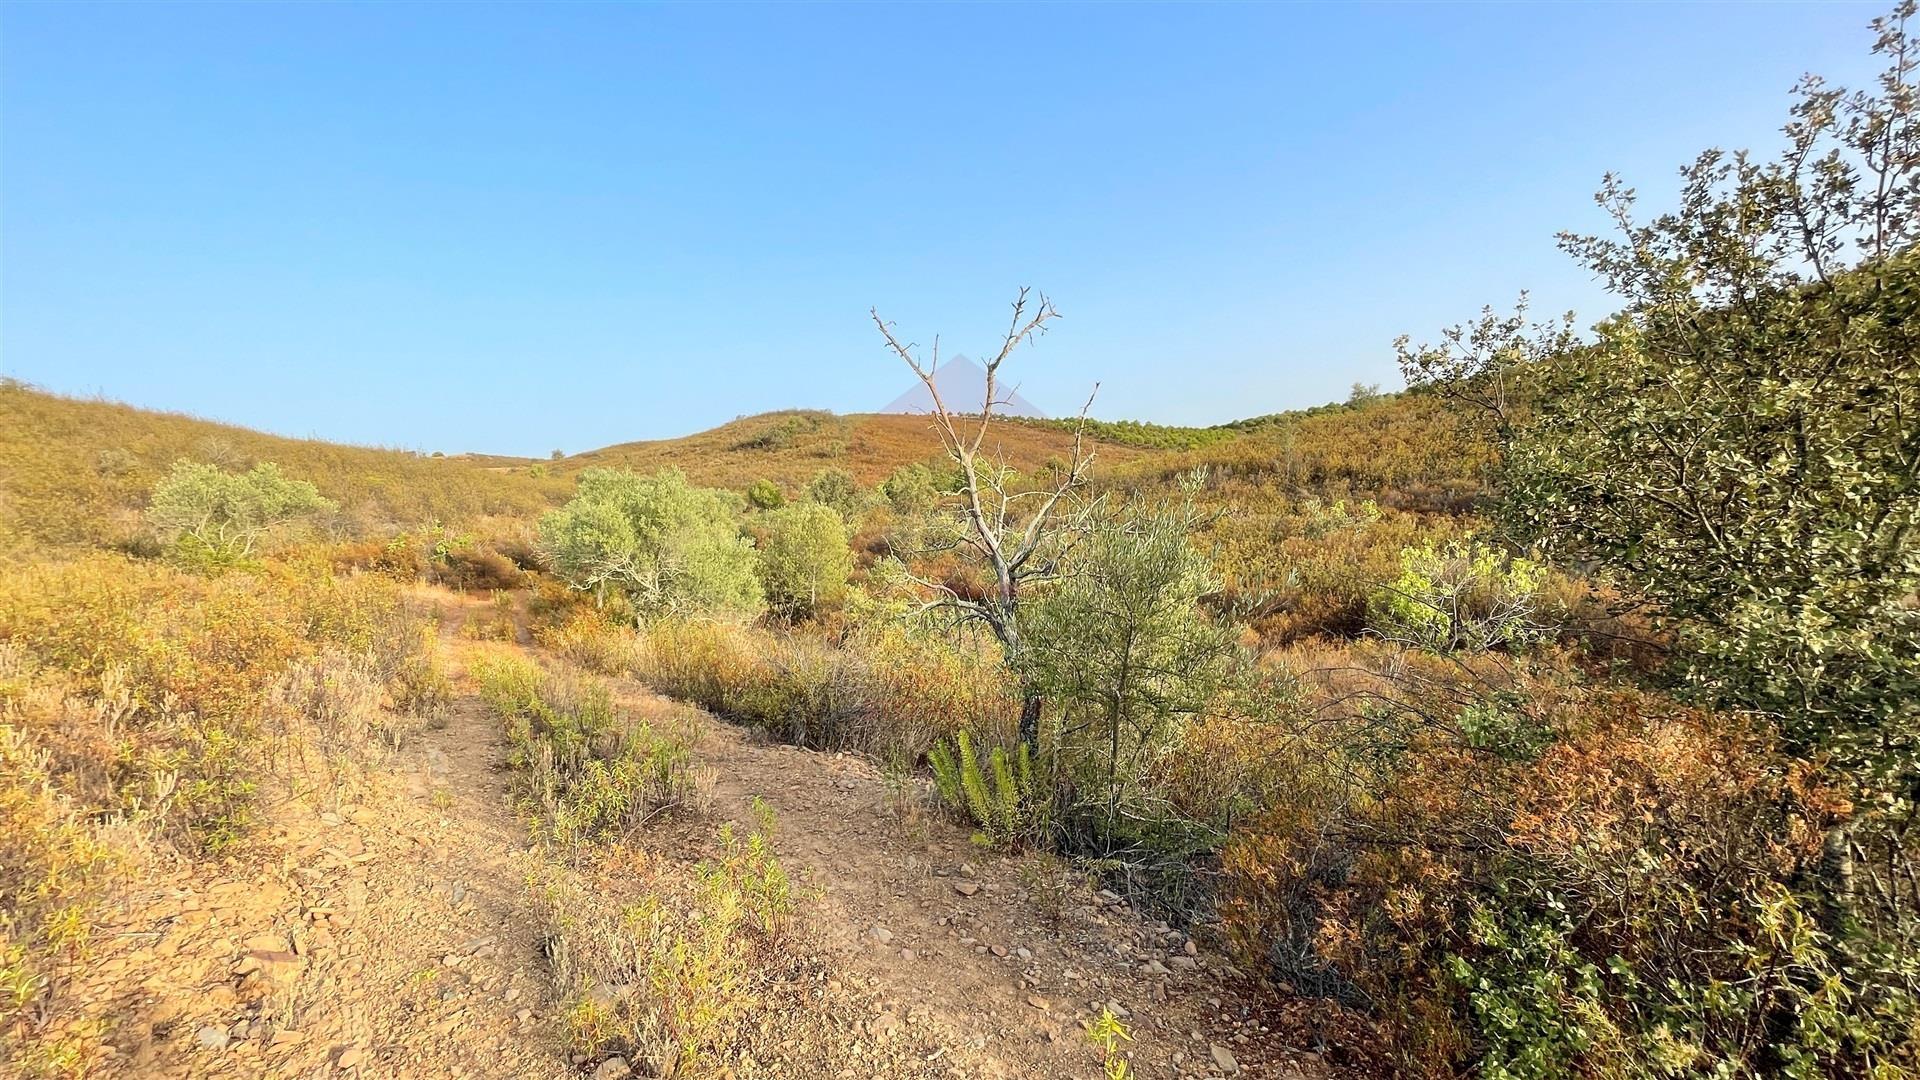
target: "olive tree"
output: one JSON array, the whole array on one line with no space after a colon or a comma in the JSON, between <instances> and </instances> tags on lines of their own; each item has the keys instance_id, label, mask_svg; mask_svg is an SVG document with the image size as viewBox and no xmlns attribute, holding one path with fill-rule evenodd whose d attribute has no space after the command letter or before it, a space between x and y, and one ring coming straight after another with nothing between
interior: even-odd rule
<instances>
[{"instance_id":1,"label":"olive tree","mask_svg":"<svg viewBox=\"0 0 1920 1080\"><path fill-rule=\"evenodd\" d=\"M603 604L611 593L625 597L638 617L699 613L753 615L764 605L752 541L740 534L738 497L727 492L690 485L683 474L673 468L647 477L625 469L588 469L580 475L577 493L566 505L543 516L539 528L540 548L557 575L576 589L592 591Z\"/></svg>"},{"instance_id":2,"label":"olive tree","mask_svg":"<svg viewBox=\"0 0 1920 1080\"><path fill-rule=\"evenodd\" d=\"M853 565L846 528L841 516L828 506L805 501L769 511L760 517L759 575L768 599L773 609L790 618L810 616L843 600Z\"/></svg>"},{"instance_id":3,"label":"olive tree","mask_svg":"<svg viewBox=\"0 0 1920 1080\"><path fill-rule=\"evenodd\" d=\"M250 558L264 536L297 520L337 507L322 496L311 482L286 477L274 463L260 463L243 473L228 472L216 465L181 460L156 484L146 516L163 541L173 545L180 555L191 560L226 563Z\"/></svg>"}]
</instances>

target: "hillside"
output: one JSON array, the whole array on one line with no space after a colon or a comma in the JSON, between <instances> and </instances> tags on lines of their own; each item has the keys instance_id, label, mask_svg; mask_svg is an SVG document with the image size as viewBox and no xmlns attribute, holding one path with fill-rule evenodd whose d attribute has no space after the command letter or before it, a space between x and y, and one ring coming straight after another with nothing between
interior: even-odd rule
<instances>
[{"instance_id":1,"label":"hillside","mask_svg":"<svg viewBox=\"0 0 1920 1080\"><path fill-rule=\"evenodd\" d=\"M623 443L569 457L557 464L564 473L595 466L621 466L645 472L671 466L681 468L695 483L740 489L764 477L793 492L820 470L831 466L847 469L863 484L875 484L902 465L932 460L942 453L928 416L886 414L837 415L818 411L784 411L742 418L704 432L680 438ZM1016 468L1028 471L1069 450L1071 435L1055 428L1024 423L995 421L986 446ZM1138 460L1150 451L1121 443L1101 442L1097 451L1103 464L1116 465Z\"/></svg>"},{"instance_id":2,"label":"hillside","mask_svg":"<svg viewBox=\"0 0 1920 1080\"><path fill-rule=\"evenodd\" d=\"M823 468L843 467L863 484L874 484L902 465L934 459L941 451L926 416L848 415L795 410L748 417L686 437L619 444L550 462L494 455L427 456L416 452L283 437L181 414L159 412L108 401L68 398L11 382L0 388L0 546L15 550L26 544L60 547L126 544L138 531L138 514L156 482L177 459L207 461L236 469L271 460L343 507L325 529L342 536L375 536L437 524L464 529L490 518L527 520L564 500L580 470L606 465L648 472L675 466L699 484L741 489L763 477L795 492ZM1067 451L1072 436L1052 428L997 421L987 445L1018 469L1033 470ZM1152 451L1118 443L1102 443L1098 454L1108 468L1140 460Z\"/></svg>"},{"instance_id":3,"label":"hillside","mask_svg":"<svg viewBox=\"0 0 1920 1080\"><path fill-rule=\"evenodd\" d=\"M326 528L347 535L372 535L438 523L460 526L488 516L528 517L563 499L570 483L504 465L517 459L426 456L415 452L282 437L184 415L159 412L107 401L67 398L8 381L0 384L0 547L11 550L32 544L54 547L124 544L138 529L138 515L156 481L179 459L207 461L233 468L271 460L296 477L309 480L343 508Z\"/></svg>"}]
</instances>

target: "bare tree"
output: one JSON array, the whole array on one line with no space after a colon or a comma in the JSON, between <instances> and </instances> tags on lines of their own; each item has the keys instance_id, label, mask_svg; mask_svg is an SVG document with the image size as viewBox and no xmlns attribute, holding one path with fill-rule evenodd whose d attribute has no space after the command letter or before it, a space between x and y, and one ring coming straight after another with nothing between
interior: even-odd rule
<instances>
[{"instance_id":1,"label":"bare tree","mask_svg":"<svg viewBox=\"0 0 1920 1080\"><path fill-rule=\"evenodd\" d=\"M1013 304L1011 322L996 353L985 363L982 402L979 414L957 413L946 404L936 379L940 358L937 337L925 362L913 342L903 343L875 308L871 314L889 349L904 361L929 391L935 430L961 474L961 542L992 578L990 588L981 596L964 595L950 583L913 578L934 595L922 610L944 608L986 624L1002 645L1007 664L1018 672L1023 646L1019 609L1026 586L1055 575L1063 548L1061 535L1075 533L1084 522L1087 508L1073 506L1068 498L1084 484L1095 452L1084 437L1085 420L1094 396L1090 394L1075 425L1069 459L1042 484L1024 484L1013 469L982 455L995 409L1011 401L1011 390L1001 387L1000 367L1019 346L1042 334L1058 313L1047 298L1023 286ZM1031 688L1024 691L1018 737L1024 742L1036 743L1042 700Z\"/></svg>"}]
</instances>

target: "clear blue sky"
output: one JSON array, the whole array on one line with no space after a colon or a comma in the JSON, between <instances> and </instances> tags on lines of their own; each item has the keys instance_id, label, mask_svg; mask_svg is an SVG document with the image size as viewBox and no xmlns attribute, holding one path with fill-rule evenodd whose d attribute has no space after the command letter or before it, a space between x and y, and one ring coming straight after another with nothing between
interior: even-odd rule
<instances>
[{"instance_id":1,"label":"clear blue sky","mask_svg":"<svg viewBox=\"0 0 1920 1080\"><path fill-rule=\"evenodd\" d=\"M1858 82L1874 69L1864 26L1881 4L1350 6L851 5L37 4L0 4L0 372L67 393L96 394L302 436L430 449L539 453L696 431L744 413L798 405L856 412L881 406L908 384L865 319L874 304L912 336L976 355L992 340L1016 285L1046 288L1066 317L1012 372L1040 408L1068 412L1097 378L1100 416L1207 424L1342 397L1355 380L1397 385L1389 348L1531 288L1541 308L1602 315L1605 297L1553 247L1555 230L1601 226L1589 197L1606 169L1620 170L1655 204L1673 191L1675 167L1707 145L1770 145L1802 71Z\"/></svg>"}]
</instances>

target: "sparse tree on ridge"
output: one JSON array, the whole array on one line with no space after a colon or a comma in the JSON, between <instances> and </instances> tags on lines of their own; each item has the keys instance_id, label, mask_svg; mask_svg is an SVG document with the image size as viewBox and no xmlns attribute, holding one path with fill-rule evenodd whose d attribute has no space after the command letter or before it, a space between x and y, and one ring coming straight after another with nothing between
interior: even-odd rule
<instances>
[{"instance_id":1,"label":"sparse tree on ridge","mask_svg":"<svg viewBox=\"0 0 1920 1080\"><path fill-rule=\"evenodd\" d=\"M913 577L916 583L933 595L921 610L946 609L986 624L1001 644L1008 663L1018 672L1024 644L1021 627L1022 601L1028 586L1056 575L1061 533L1076 531L1084 521L1084 508L1072 506L1068 497L1084 486L1095 452L1082 437L1092 394L1082 408L1068 459L1055 468L1047 483L1025 483L1013 470L982 455L994 411L1011 400L1011 390L1001 385L1000 368L1016 348L1043 333L1058 313L1048 299L1023 287L1014 301L1009 326L997 351L985 364L982 403L979 414L960 414L947 407L935 378L940 363L938 338L923 362L915 343L902 341L875 308L870 313L888 348L904 362L929 391L934 429L960 473L960 542L991 579L982 596L965 595L951 583ZM1042 700L1030 686L1024 692L1018 735L1023 742L1037 743Z\"/></svg>"}]
</instances>

